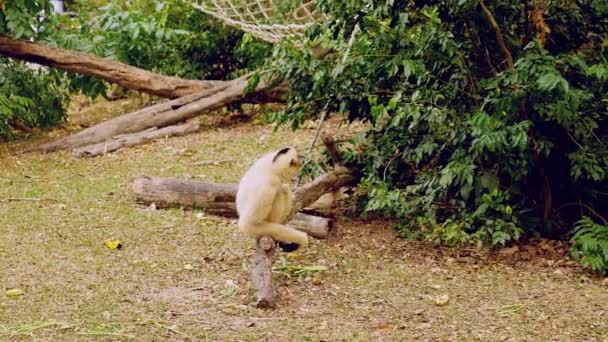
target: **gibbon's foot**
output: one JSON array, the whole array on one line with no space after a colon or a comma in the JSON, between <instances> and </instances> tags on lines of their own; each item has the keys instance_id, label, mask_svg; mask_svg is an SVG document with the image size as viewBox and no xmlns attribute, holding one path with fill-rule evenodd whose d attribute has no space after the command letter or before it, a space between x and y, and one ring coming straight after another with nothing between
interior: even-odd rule
<instances>
[{"instance_id":1,"label":"gibbon's foot","mask_svg":"<svg viewBox=\"0 0 608 342\"><path fill-rule=\"evenodd\" d=\"M296 251L300 246L299 244L295 243L290 243L280 242L281 241L277 242L278 247L282 249L284 252L288 253Z\"/></svg>"}]
</instances>

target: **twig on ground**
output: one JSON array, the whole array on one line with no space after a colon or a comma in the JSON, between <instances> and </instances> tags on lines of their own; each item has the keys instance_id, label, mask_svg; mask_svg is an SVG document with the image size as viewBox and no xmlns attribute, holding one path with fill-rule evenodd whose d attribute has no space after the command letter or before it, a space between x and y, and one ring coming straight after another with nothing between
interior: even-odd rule
<instances>
[{"instance_id":1,"label":"twig on ground","mask_svg":"<svg viewBox=\"0 0 608 342\"><path fill-rule=\"evenodd\" d=\"M48 201L55 202L59 203L60 201L55 199L49 198L29 198L25 197L27 198L12 198L0 199L0 202L8 202L27 201L35 201L33 202Z\"/></svg>"}]
</instances>

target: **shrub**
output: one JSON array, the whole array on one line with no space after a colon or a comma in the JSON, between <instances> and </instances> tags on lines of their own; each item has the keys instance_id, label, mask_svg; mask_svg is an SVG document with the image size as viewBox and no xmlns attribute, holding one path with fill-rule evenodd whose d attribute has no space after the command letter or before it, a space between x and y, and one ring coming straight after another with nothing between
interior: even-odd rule
<instances>
[{"instance_id":1,"label":"shrub","mask_svg":"<svg viewBox=\"0 0 608 342\"><path fill-rule=\"evenodd\" d=\"M574 230L574 234L571 240L572 244L570 251L573 258L582 262L584 266L589 268L596 272L604 274L608 273L608 226L604 221L604 225L596 224L588 217L584 217L576 223Z\"/></svg>"},{"instance_id":2,"label":"shrub","mask_svg":"<svg viewBox=\"0 0 608 342\"><path fill-rule=\"evenodd\" d=\"M7 139L12 137L15 128L27 130L36 127L51 127L59 123L64 119L66 114L65 110L68 99L65 89L57 74L53 72L48 72L42 69L36 70L28 66L24 63L11 61L6 59L0 59L0 138Z\"/></svg>"},{"instance_id":3,"label":"shrub","mask_svg":"<svg viewBox=\"0 0 608 342\"><path fill-rule=\"evenodd\" d=\"M344 153L350 163L362 171L361 187L368 190L367 211L379 212L397 219L399 229L420 234L437 242L453 244L474 243L502 245L534 231L551 237L565 236L588 208L597 207L600 215L606 216L608 181L608 61L607 57L608 5L601 1L446 1L339 1L319 0L316 5L329 17L326 22L312 27L307 33L307 47L321 43L335 52L323 60L314 59L309 49L300 49L288 44L279 45L273 55L282 63L271 76L289 80L288 107L273 118L279 124L291 124L295 129L305 119L327 107L330 111L344 114L348 119L371 122L372 127ZM497 23L498 31L492 26L493 19Z\"/></svg>"}]
</instances>

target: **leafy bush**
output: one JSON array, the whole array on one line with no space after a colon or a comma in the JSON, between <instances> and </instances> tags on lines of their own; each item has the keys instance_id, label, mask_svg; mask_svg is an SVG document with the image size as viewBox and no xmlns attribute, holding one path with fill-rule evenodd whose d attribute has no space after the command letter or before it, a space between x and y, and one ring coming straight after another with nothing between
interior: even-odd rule
<instances>
[{"instance_id":1,"label":"leafy bush","mask_svg":"<svg viewBox=\"0 0 608 342\"><path fill-rule=\"evenodd\" d=\"M51 127L62 121L66 114L65 110L68 98L66 92L57 74L40 70L34 70L23 63L10 61L6 59L0 59L0 137L5 139L13 137L13 129L17 128L26 130L35 127Z\"/></svg>"},{"instance_id":2,"label":"leafy bush","mask_svg":"<svg viewBox=\"0 0 608 342\"><path fill-rule=\"evenodd\" d=\"M32 38L39 39L46 36L54 31L55 27L50 24L54 21L53 8L49 0L16 0L14 1L2 1L0 11L0 34L5 35L10 35L15 38Z\"/></svg>"},{"instance_id":3,"label":"leafy bush","mask_svg":"<svg viewBox=\"0 0 608 342\"><path fill-rule=\"evenodd\" d=\"M608 225L602 225L594 223L589 217L585 217L576 223L574 230L574 235L571 240L572 244L570 251L573 258L577 260L581 260L584 266L589 268L596 272L605 274L608 273Z\"/></svg>"},{"instance_id":4,"label":"leafy bush","mask_svg":"<svg viewBox=\"0 0 608 342\"><path fill-rule=\"evenodd\" d=\"M319 113L326 105L333 112L344 113L349 120L364 120L373 126L344 153L348 161L363 172L361 187L368 190L367 210L381 213L397 219L399 229L448 244L477 243L500 245L516 240L523 234L537 232L552 237L564 236L587 209L597 207L601 216L607 214L608 173L608 58L608 5L601 1L446 1L340 1L318 0L317 5L330 19L307 32L307 47L321 44L335 51L322 61L314 58L309 50L282 43L274 52L275 59L281 61L281 68L274 68L272 76L290 81L287 109L273 118L278 124L290 124L295 128L312 113ZM492 25L493 19L498 24L498 33Z\"/></svg>"}]
</instances>

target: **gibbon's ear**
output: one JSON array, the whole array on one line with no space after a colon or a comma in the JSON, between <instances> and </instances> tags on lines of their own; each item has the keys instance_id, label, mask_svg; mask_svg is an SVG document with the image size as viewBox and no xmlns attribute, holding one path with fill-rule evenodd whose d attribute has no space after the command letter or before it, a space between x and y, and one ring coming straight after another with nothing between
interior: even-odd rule
<instances>
[{"instance_id":1,"label":"gibbon's ear","mask_svg":"<svg viewBox=\"0 0 608 342\"><path fill-rule=\"evenodd\" d=\"M272 160L273 164L281 155L286 154L291 150L291 147L287 147L278 151L273 158Z\"/></svg>"}]
</instances>

